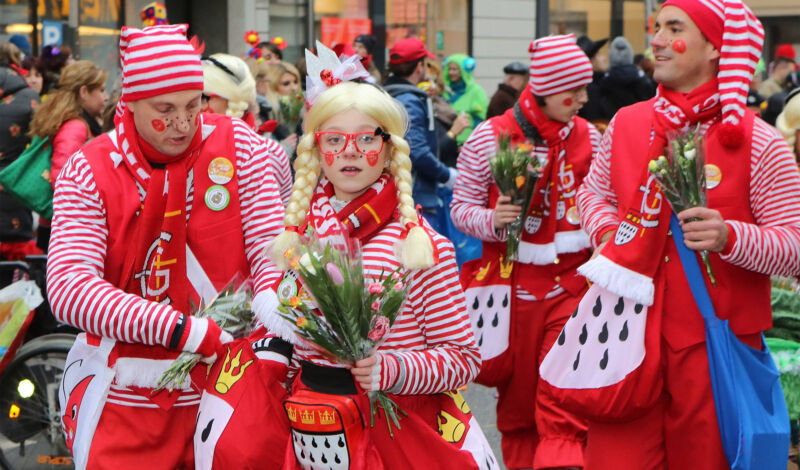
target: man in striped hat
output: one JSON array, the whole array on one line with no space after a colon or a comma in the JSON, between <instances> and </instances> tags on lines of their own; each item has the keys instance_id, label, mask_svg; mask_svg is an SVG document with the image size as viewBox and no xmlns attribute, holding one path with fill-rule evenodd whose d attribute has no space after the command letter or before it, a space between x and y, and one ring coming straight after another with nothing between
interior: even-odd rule
<instances>
[{"instance_id":1,"label":"man in striped hat","mask_svg":"<svg viewBox=\"0 0 800 470\"><path fill-rule=\"evenodd\" d=\"M800 176L790 150L777 132L745 108L746 94L761 51L764 30L749 8L739 0L667 0L658 13L652 45L655 59L654 79L660 84L655 98L621 109L610 124L577 198L582 220L600 254L581 269L592 282L621 297L635 299L649 293L640 303L649 306L645 343L660 345L645 352L654 355L659 384L649 391L655 404L640 417L617 424L590 422L586 460L592 469L730 469L723 451L709 373L704 323L688 285L669 226L671 211L659 191L648 176L648 161L663 153L670 132L699 128L703 139L708 207L695 207L678 213L689 250L708 250L716 286L705 280L715 309L742 342L760 350L762 332L771 327L769 274L800 275ZM638 227L631 238L624 229L646 216L649 224Z\"/></svg>"},{"instance_id":2,"label":"man in striped hat","mask_svg":"<svg viewBox=\"0 0 800 470\"><path fill-rule=\"evenodd\" d=\"M262 254L267 243L282 229L282 204L269 164L270 157L283 152L275 142L262 140L241 121L223 115L201 114L203 71L198 53L186 38L187 25L164 25L142 29L122 28L120 46L124 90L117 109L116 129L97 138L71 157L55 186L53 228L47 278L50 304L57 318L82 330L68 357L59 396L64 414L61 421L77 468L194 468L192 441L206 366L197 367L191 378L171 392L153 390L163 374L182 351L200 354L205 362L213 362L231 336L211 320L192 316L190 305L208 301L234 278L254 280L254 310L267 309L276 302L267 287L276 279L268 279ZM202 441L218 438L220 430L207 427Z\"/></svg>"},{"instance_id":3,"label":"man in striped hat","mask_svg":"<svg viewBox=\"0 0 800 470\"><path fill-rule=\"evenodd\" d=\"M581 228L575 200L576 191L587 171L600 139L597 129L576 114L587 101L586 88L592 77L591 63L570 35L547 37L531 42L530 82L511 109L480 124L465 143L457 162L459 174L451 206L452 220L460 230L483 241L483 256L462 266L462 279L476 337L479 342L483 363L477 383L498 388L497 425L502 434L502 448L505 465L511 469L582 467L586 424L556 405L552 396L538 388L538 365L553 343L587 287L584 279L576 274L576 268L589 258L590 239ZM509 197L499 193L488 163L496 155L498 136L510 135L512 145L527 146L544 167L527 214L521 214L521 206L512 204ZM524 224L516 262L506 259L506 226L521 216Z\"/></svg>"}]
</instances>

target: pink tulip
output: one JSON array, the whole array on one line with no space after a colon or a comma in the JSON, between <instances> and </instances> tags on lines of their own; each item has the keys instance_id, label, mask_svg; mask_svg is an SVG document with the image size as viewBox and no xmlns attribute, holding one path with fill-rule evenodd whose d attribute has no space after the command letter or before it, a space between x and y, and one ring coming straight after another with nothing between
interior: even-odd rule
<instances>
[{"instance_id":1,"label":"pink tulip","mask_svg":"<svg viewBox=\"0 0 800 470\"><path fill-rule=\"evenodd\" d=\"M389 321L387 317L381 316L377 316L373 318L372 323L373 326L371 330L368 334L368 338L372 341L376 342L383 338L387 333L389 329Z\"/></svg>"},{"instance_id":2,"label":"pink tulip","mask_svg":"<svg viewBox=\"0 0 800 470\"><path fill-rule=\"evenodd\" d=\"M380 310L380 302L377 300L376 300L372 303L371 308L372 310L377 312L378 311Z\"/></svg>"},{"instance_id":3,"label":"pink tulip","mask_svg":"<svg viewBox=\"0 0 800 470\"><path fill-rule=\"evenodd\" d=\"M344 281L343 275L340 269L332 262L328 262L326 265L326 269L333 283L337 285L342 285Z\"/></svg>"},{"instance_id":4,"label":"pink tulip","mask_svg":"<svg viewBox=\"0 0 800 470\"><path fill-rule=\"evenodd\" d=\"M368 292L371 294L379 294L383 292L383 288L382 284L378 283L371 283L368 287Z\"/></svg>"}]
</instances>

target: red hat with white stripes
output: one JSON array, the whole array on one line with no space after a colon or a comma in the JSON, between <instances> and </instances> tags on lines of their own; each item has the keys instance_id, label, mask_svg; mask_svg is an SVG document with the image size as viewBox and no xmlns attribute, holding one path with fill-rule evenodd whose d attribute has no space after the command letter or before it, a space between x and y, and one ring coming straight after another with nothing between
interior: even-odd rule
<instances>
[{"instance_id":1,"label":"red hat with white stripes","mask_svg":"<svg viewBox=\"0 0 800 470\"><path fill-rule=\"evenodd\" d=\"M744 134L740 124L745 114L746 102L750 84L760 57L764 40L764 31L760 22L749 8L740 0L667 0L661 7L672 6L682 9L698 27L707 40L713 44L720 53L718 77L718 87L722 112L722 142L728 147L736 147L742 143Z\"/></svg>"},{"instance_id":2,"label":"red hat with white stripes","mask_svg":"<svg viewBox=\"0 0 800 470\"><path fill-rule=\"evenodd\" d=\"M529 86L533 95L542 97L555 94L589 84L592 80L593 72L591 62L584 52L577 46L575 36L574 35L549 36L535 40L528 46L531 57Z\"/></svg>"},{"instance_id":3,"label":"red hat with white stripes","mask_svg":"<svg viewBox=\"0 0 800 470\"><path fill-rule=\"evenodd\" d=\"M144 28L122 27L120 39L120 53L123 83L121 100L129 102L178 91L191 90L202 91L204 85L202 64L198 52L185 36L189 25L183 24L161 25Z\"/></svg>"}]
</instances>

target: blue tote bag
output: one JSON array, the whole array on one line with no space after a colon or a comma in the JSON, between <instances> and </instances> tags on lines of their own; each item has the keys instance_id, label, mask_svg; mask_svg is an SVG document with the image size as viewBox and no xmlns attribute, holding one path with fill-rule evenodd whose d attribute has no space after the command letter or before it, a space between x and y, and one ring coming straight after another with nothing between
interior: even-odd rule
<instances>
[{"instance_id":1,"label":"blue tote bag","mask_svg":"<svg viewBox=\"0 0 800 470\"><path fill-rule=\"evenodd\" d=\"M683 234L676 215L672 214L670 225L682 264L694 298L704 319L710 376L722 443L728 463L733 470L783 470L787 468L790 439L790 421L777 370L762 336L762 351L757 350L741 342L729 328L728 321L719 319L716 315L703 279L695 252L685 247Z\"/></svg>"}]
</instances>

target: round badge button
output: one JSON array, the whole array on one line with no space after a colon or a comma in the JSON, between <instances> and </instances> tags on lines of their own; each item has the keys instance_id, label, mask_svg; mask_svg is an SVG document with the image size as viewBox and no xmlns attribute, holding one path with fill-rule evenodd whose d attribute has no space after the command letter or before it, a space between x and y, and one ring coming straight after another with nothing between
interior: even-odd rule
<instances>
[{"instance_id":1,"label":"round badge button","mask_svg":"<svg viewBox=\"0 0 800 470\"><path fill-rule=\"evenodd\" d=\"M205 194L205 202L208 208L214 211L220 211L226 208L230 201L230 195L228 191L225 187L219 185L215 185L208 188Z\"/></svg>"},{"instance_id":2,"label":"round badge button","mask_svg":"<svg viewBox=\"0 0 800 470\"><path fill-rule=\"evenodd\" d=\"M577 207L573 206L568 209L566 214L566 218L569 223L573 225L579 225L580 223L580 218Z\"/></svg>"},{"instance_id":3,"label":"round badge button","mask_svg":"<svg viewBox=\"0 0 800 470\"><path fill-rule=\"evenodd\" d=\"M720 184L722 178L722 174L720 168L713 164L705 164L704 168L706 180L706 188L710 190L716 187Z\"/></svg>"},{"instance_id":4,"label":"round badge button","mask_svg":"<svg viewBox=\"0 0 800 470\"><path fill-rule=\"evenodd\" d=\"M210 162L208 168L208 175L212 182L219 185L227 184L234 177L234 167L230 160L224 157L217 157Z\"/></svg>"}]
</instances>

